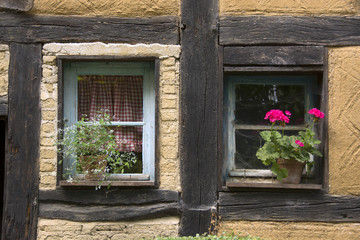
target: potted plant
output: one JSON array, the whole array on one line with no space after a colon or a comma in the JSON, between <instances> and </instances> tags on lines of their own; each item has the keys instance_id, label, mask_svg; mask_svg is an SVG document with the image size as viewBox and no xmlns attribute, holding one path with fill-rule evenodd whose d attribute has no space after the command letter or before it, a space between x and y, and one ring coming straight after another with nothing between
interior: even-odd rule
<instances>
[{"instance_id":1,"label":"potted plant","mask_svg":"<svg viewBox=\"0 0 360 240\"><path fill-rule=\"evenodd\" d=\"M297 135L288 136L284 134L284 126L289 122L291 114L289 111L285 111L285 114L280 110L275 109L267 112L264 119L268 119L271 123L271 131L261 131L260 135L265 142L263 146L259 148L256 154L257 158L261 160L265 166L271 165L271 171L276 175L278 180L284 183L300 183L302 171L305 165L307 165L307 169L310 170L314 162L310 160L311 155L323 156L321 153L315 146L321 143L321 141L317 139L313 130L313 125L325 116L319 109L314 108L308 111L308 114L312 115L312 124L303 131L299 131ZM283 130L280 132L280 127Z\"/></svg>"},{"instance_id":2,"label":"potted plant","mask_svg":"<svg viewBox=\"0 0 360 240\"><path fill-rule=\"evenodd\" d=\"M90 120L83 118L74 124L59 130L59 135L56 144L58 146L58 150L62 153L64 158L74 159L74 164L78 173L83 173L83 178L87 180L104 180L107 174L111 173L123 173L126 168L131 168L136 163L137 159L135 153L131 152L119 152L113 129L111 129L111 117L106 113L98 113L96 117Z\"/></svg>"}]
</instances>

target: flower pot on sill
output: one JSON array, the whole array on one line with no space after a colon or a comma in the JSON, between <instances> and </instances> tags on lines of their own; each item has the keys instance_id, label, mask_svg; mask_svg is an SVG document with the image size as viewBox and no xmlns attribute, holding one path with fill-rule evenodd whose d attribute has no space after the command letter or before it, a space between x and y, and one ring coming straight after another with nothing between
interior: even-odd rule
<instances>
[{"instance_id":1,"label":"flower pot on sill","mask_svg":"<svg viewBox=\"0 0 360 240\"><path fill-rule=\"evenodd\" d=\"M288 177L283 179L281 182L283 183L292 184L299 184L301 180L302 173L305 165L305 163L302 163L294 159L286 159L281 158L277 159L277 164L278 164L280 168L286 168L288 172Z\"/></svg>"},{"instance_id":2,"label":"flower pot on sill","mask_svg":"<svg viewBox=\"0 0 360 240\"><path fill-rule=\"evenodd\" d=\"M105 170L106 172L107 161L104 159L108 156L106 155L100 155L96 156L84 156L80 157L79 162L83 171L88 173L84 174L84 179L87 180L102 180L106 174Z\"/></svg>"}]
</instances>

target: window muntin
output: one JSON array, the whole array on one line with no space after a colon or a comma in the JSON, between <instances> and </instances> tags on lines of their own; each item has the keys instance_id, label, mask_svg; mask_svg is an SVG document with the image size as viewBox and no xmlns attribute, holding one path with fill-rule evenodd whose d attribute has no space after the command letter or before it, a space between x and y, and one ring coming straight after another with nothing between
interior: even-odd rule
<instances>
[{"instance_id":1,"label":"window muntin","mask_svg":"<svg viewBox=\"0 0 360 240\"><path fill-rule=\"evenodd\" d=\"M115 135L119 143L120 150L125 151L133 151L138 156L139 162L131 172L128 171L124 174L112 174L107 179L116 180L128 179L145 180L154 180L155 176L155 99L154 64L150 62L64 62L64 119L65 125L69 125L73 124L86 114L90 118L99 111L108 110L112 118L111 126L116 130ZM65 159L63 161L63 172L65 176L70 175L77 177L82 177L76 171L74 164L74 159ZM91 104L91 98L95 98L94 102ZM124 99L123 94L129 95Z\"/></svg>"},{"instance_id":2,"label":"window muntin","mask_svg":"<svg viewBox=\"0 0 360 240\"><path fill-rule=\"evenodd\" d=\"M270 124L264 118L267 111L274 109L289 110L292 114L290 122L284 129L284 133L291 135L305 128L308 121L305 117L307 110L313 107L317 101L316 97L317 79L317 75L259 75L231 75L225 76L224 99L224 155L226 167L225 176L258 177L271 177L272 174L268 167L263 165L256 157L256 151L263 143L259 133L261 130L270 130Z\"/></svg>"}]
</instances>

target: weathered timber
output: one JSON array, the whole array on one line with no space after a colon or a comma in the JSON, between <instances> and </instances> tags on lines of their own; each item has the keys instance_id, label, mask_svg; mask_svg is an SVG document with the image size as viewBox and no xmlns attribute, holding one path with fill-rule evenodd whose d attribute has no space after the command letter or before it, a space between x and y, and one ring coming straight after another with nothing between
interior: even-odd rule
<instances>
[{"instance_id":1,"label":"weathered timber","mask_svg":"<svg viewBox=\"0 0 360 240\"><path fill-rule=\"evenodd\" d=\"M73 204L88 205L118 205L141 204L166 203L169 202L179 202L179 193L175 191L164 190L150 189L111 189L107 190L100 190L94 191L94 189L82 190L65 190L39 191L39 201L42 203L53 202L57 202Z\"/></svg>"},{"instance_id":2,"label":"weathered timber","mask_svg":"<svg viewBox=\"0 0 360 240\"><path fill-rule=\"evenodd\" d=\"M263 188L272 189L270 188L277 189L306 189L321 190L323 185L319 184L293 184L273 183L256 183L258 182L251 183L231 182L227 182L225 187L232 188Z\"/></svg>"},{"instance_id":3,"label":"weathered timber","mask_svg":"<svg viewBox=\"0 0 360 240\"><path fill-rule=\"evenodd\" d=\"M181 80L180 102L181 114L180 124L181 128L180 149L182 198L184 202L180 230L180 235L193 235L206 232L210 225L212 206L216 206L218 173L217 165L218 133L217 129L218 119L221 115L218 110L218 79L219 75L218 58L217 20L218 10L218 0L183 0L181 6L182 17L181 28L181 40L182 52L180 60ZM199 217L192 217L194 215Z\"/></svg>"},{"instance_id":4,"label":"weathered timber","mask_svg":"<svg viewBox=\"0 0 360 240\"><path fill-rule=\"evenodd\" d=\"M320 45L329 46L352 45L360 45L360 17L302 17L280 16L229 16L220 18L219 35L219 40L221 45Z\"/></svg>"},{"instance_id":5,"label":"weathered timber","mask_svg":"<svg viewBox=\"0 0 360 240\"><path fill-rule=\"evenodd\" d=\"M290 66L313 65L323 65L324 47L308 46L254 46L252 47L224 47L224 65L245 65L254 66L258 65L273 66L285 65Z\"/></svg>"},{"instance_id":6,"label":"weathered timber","mask_svg":"<svg viewBox=\"0 0 360 240\"><path fill-rule=\"evenodd\" d=\"M150 43L179 44L179 37L177 23L177 17L167 16L148 18L111 18L89 17L73 17L51 16L40 16L24 14L6 13L0 13L0 42L21 42L25 43L44 42L93 42L98 41L120 43Z\"/></svg>"},{"instance_id":7,"label":"weathered timber","mask_svg":"<svg viewBox=\"0 0 360 240\"><path fill-rule=\"evenodd\" d=\"M12 43L10 47L9 88L9 97L8 130L5 168L4 207L2 227L2 239L36 239L38 211L38 206L37 202L39 182L39 169L38 165L41 115L40 110L40 94L41 68L41 44L22 44Z\"/></svg>"},{"instance_id":8,"label":"weathered timber","mask_svg":"<svg viewBox=\"0 0 360 240\"><path fill-rule=\"evenodd\" d=\"M319 149L323 152L323 161L320 161L319 169L322 169L322 177L323 187L324 191L329 192L329 130L328 126L329 122L329 118L325 117L321 122L319 135L322 136L322 142ZM329 49L325 48L324 55L324 69L321 90L321 111L325 113L325 116L329 116L329 107L328 102L329 102L328 79L328 74L329 70L328 61L328 50Z\"/></svg>"},{"instance_id":9,"label":"weathered timber","mask_svg":"<svg viewBox=\"0 0 360 240\"><path fill-rule=\"evenodd\" d=\"M33 6L33 0L1 0L0 4L0 8L18 11L29 11Z\"/></svg>"},{"instance_id":10,"label":"weathered timber","mask_svg":"<svg viewBox=\"0 0 360 240\"><path fill-rule=\"evenodd\" d=\"M293 66L289 67L285 66L238 66L225 66L223 71L226 73L233 72L258 72L262 73L267 72L288 72L292 73L297 72L305 72L309 73L322 72L324 70L322 66L318 66L314 67L313 66L307 67L301 67Z\"/></svg>"},{"instance_id":11,"label":"weathered timber","mask_svg":"<svg viewBox=\"0 0 360 240\"><path fill-rule=\"evenodd\" d=\"M178 215L179 203L163 203L148 205L115 206L104 206L100 205L94 206L87 206L75 205L52 203L41 203L39 209L39 217L51 219L62 219L66 220L86 222L97 221L111 221L138 220L161 217L168 216L174 216Z\"/></svg>"},{"instance_id":12,"label":"weathered timber","mask_svg":"<svg viewBox=\"0 0 360 240\"><path fill-rule=\"evenodd\" d=\"M7 116L8 114L8 105L3 103L0 103L0 116Z\"/></svg>"},{"instance_id":13,"label":"weathered timber","mask_svg":"<svg viewBox=\"0 0 360 240\"><path fill-rule=\"evenodd\" d=\"M110 184L109 183L105 181L101 183L97 182L98 181L79 180L71 182L69 182L66 180L60 180L59 182L59 186L64 187L91 187L101 186L106 187ZM155 186L155 182L153 181L132 181L128 180L130 181L113 181L111 182L111 186L118 187L146 187L144 186L150 187Z\"/></svg>"},{"instance_id":14,"label":"weathered timber","mask_svg":"<svg viewBox=\"0 0 360 240\"><path fill-rule=\"evenodd\" d=\"M224 192L220 192L219 197L219 207L220 215L223 220L275 221L295 221L330 222L360 222L360 197L332 196L319 192L301 192L297 191L287 192L238 192L234 193Z\"/></svg>"}]
</instances>

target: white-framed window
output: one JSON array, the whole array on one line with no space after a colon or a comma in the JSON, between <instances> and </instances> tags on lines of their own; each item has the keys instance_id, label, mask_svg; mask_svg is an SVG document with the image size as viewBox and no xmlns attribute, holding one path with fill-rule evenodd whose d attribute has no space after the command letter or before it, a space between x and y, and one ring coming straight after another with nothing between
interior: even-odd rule
<instances>
[{"instance_id":1,"label":"white-framed window","mask_svg":"<svg viewBox=\"0 0 360 240\"><path fill-rule=\"evenodd\" d=\"M264 143L259 134L260 131L269 130L271 126L268 121L264 119L266 113L272 109L288 110L292 113L289 124L284 128L284 133L291 135L295 134L300 130L304 130L310 120L306 114L309 109L317 107L320 100L319 87L319 77L317 74L295 73L281 73L267 74L263 73L245 74L236 74L230 73L225 75L224 82L223 117L223 146L224 152L223 157L224 161L223 174L224 179L250 178L250 180L256 178L272 178L273 176L269 166L265 166L256 156L256 152ZM311 176L313 176L318 167L316 164Z\"/></svg>"},{"instance_id":2,"label":"white-framed window","mask_svg":"<svg viewBox=\"0 0 360 240\"><path fill-rule=\"evenodd\" d=\"M107 111L111 118L110 128L113 128L117 143L121 152L132 152L136 154L138 160L135 166L127 170L122 174L111 174L107 179L114 180L155 181L155 175L155 71L154 62L146 61L133 62L113 61L63 61L63 119L65 127L71 125L79 121L82 117L91 118L99 111ZM81 173L78 173L73 159L69 158L64 158L62 162L63 176L81 177Z\"/></svg>"}]
</instances>

